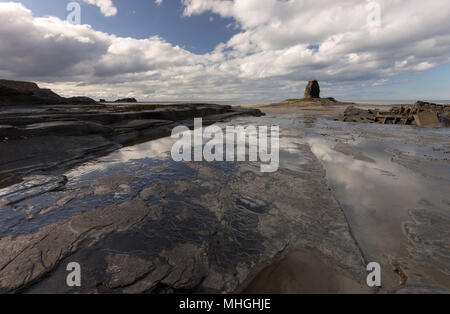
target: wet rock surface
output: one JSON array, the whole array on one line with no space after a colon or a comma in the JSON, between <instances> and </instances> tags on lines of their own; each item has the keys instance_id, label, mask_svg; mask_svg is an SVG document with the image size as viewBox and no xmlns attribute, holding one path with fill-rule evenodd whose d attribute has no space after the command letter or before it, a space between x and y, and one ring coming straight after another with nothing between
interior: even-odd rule
<instances>
[{"instance_id":1,"label":"wet rock surface","mask_svg":"<svg viewBox=\"0 0 450 314\"><path fill-rule=\"evenodd\" d=\"M258 163L174 163L166 153L149 157L152 147L160 147L171 143L168 138L135 146L133 150L121 149L93 165L85 164L65 174L66 181L62 190L57 177L53 179L37 177L3 191L12 202L3 203L0 218L0 292L113 293L160 293L165 291L238 292L264 267L293 248L308 248L316 250L334 264L341 273L357 282L362 282L364 275L364 261L351 235L342 211L327 186L324 169L307 145L297 145L297 153L302 155L303 163L297 167L283 166L277 173L261 174ZM66 284L66 265L71 262L77 262L81 265L83 282L81 288L69 288ZM26 200L16 196L24 194L24 189L28 189Z\"/></svg>"},{"instance_id":2,"label":"wet rock surface","mask_svg":"<svg viewBox=\"0 0 450 314\"><path fill-rule=\"evenodd\" d=\"M65 166L89 159L96 155L107 153L122 146L170 135L173 128L178 125L193 126L194 118L203 118L205 124L209 124L241 115L252 115L259 116L263 114L260 110L210 104L116 104L112 105L102 104L86 104L81 97L77 97L74 104L59 104L45 105L41 103L30 106L0 106L0 148L3 152L0 156L0 186L19 180L24 176L36 171L49 170L59 166ZM34 83L19 82L13 86L19 85L22 90L40 90Z\"/></svg>"},{"instance_id":3,"label":"wet rock surface","mask_svg":"<svg viewBox=\"0 0 450 314\"><path fill-rule=\"evenodd\" d=\"M448 192L450 173L450 134L448 129L423 129L410 126L388 125L354 123L350 124L309 117L303 120L307 131L307 141L315 155L320 159L326 170L330 186L344 211L353 234L367 261L375 261L380 263L382 271L382 293L450 293L450 278L449 274L450 260L450 235L448 231L450 227L450 201Z\"/></svg>"},{"instance_id":4,"label":"wet rock surface","mask_svg":"<svg viewBox=\"0 0 450 314\"><path fill-rule=\"evenodd\" d=\"M278 172L261 174L259 163L244 162L240 163L173 162L168 153L174 140L164 138L120 149L106 156L64 172L28 177L24 182L1 189L0 218L0 292L115 293L219 292L355 292L420 293L449 293L449 220L450 200L448 196L450 143L447 129L420 129L407 126L381 126L374 124L347 124L310 116L272 115L264 117L243 117L234 119L226 124L280 125L280 168ZM366 263L377 261L382 265L382 289L374 291L358 290L364 285ZM71 262L79 262L82 270L82 288L69 288L66 284L66 265ZM141 122L117 123L120 128L146 127ZM302 273L295 265L302 265Z\"/></svg>"},{"instance_id":5,"label":"wet rock surface","mask_svg":"<svg viewBox=\"0 0 450 314\"><path fill-rule=\"evenodd\" d=\"M404 224L405 232L412 245L410 249L412 254L422 263L430 265L432 267L438 267L448 276L450 276L450 267L449 263L450 255L450 229L450 217L444 213L440 213L439 211L431 211L424 209L415 209L410 211L410 220Z\"/></svg>"}]
</instances>

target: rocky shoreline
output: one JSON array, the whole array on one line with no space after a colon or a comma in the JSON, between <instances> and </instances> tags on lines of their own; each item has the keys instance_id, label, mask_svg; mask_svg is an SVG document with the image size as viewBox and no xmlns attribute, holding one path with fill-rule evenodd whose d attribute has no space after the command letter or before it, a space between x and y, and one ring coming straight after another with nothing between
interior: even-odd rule
<instances>
[{"instance_id":1,"label":"rocky shoreline","mask_svg":"<svg viewBox=\"0 0 450 314\"><path fill-rule=\"evenodd\" d=\"M448 292L449 282L439 274L448 272L447 247L449 218L438 211L449 208L450 201L441 190L448 182L448 138L445 134L393 129L388 126L353 123L345 125L335 118L349 105L330 98L305 98L261 107L268 115L258 109L206 104L83 103L71 102L34 104L35 98L53 94L36 90L34 85L15 82L12 86L21 86L20 103L0 107L0 293L340 293L377 293L365 285L366 266L369 261L380 261L383 267L384 285L381 292L421 291ZM258 162L175 162L169 155L174 139L167 137L176 125L192 126L194 117L202 117L205 125L215 123L219 126L280 125L280 167L276 173L261 173ZM390 203L376 203L379 216L361 209L365 202L356 196L370 198L366 206L386 197L385 184L401 189L397 181L416 183L411 190L417 199L408 198L400 217L395 217ZM67 287L67 264L78 262L82 269L82 287ZM383 256L378 254L377 236L365 236L383 227L386 243L396 242L401 249L380 246ZM408 148L425 146L424 160L408 155ZM365 182L375 182L370 193L358 192ZM381 151L359 146L361 142L383 147ZM422 266L424 262L432 264L433 272ZM422 252L431 252L436 258L424 257ZM432 183L431 192L420 193ZM388 224L378 224L386 218ZM393 163L401 165L400 171ZM3 104L11 101L3 98Z\"/></svg>"},{"instance_id":2,"label":"rocky shoreline","mask_svg":"<svg viewBox=\"0 0 450 314\"><path fill-rule=\"evenodd\" d=\"M125 103L112 105L98 103L87 98L63 98L48 90L40 90L35 83L7 81L0 81L0 88L15 91L8 94L0 94L0 104L10 104L6 106L0 106L0 148L3 152L0 157L0 186L19 180L23 175L73 164L117 149L124 146L170 135L173 128L179 125L193 126L193 118L202 117L205 125L242 115L260 116L264 114L260 110L212 104L200 104L190 103L171 105ZM12 102L18 102L13 107ZM36 100L42 103L36 104Z\"/></svg>"}]
</instances>

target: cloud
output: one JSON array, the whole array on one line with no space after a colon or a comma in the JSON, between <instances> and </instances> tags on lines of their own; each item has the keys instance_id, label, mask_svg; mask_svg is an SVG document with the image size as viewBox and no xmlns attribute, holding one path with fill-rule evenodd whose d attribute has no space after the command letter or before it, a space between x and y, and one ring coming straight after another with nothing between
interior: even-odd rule
<instances>
[{"instance_id":1,"label":"cloud","mask_svg":"<svg viewBox=\"0 0 450 314\"><path fill-rule=\"evenodd\" d=\"M140 99L281 99L301 95L306 80L320 79L325 94L332 96L349 95L357 85L374 86L387 83L398 74L421 71L450 62L450 2L438 0L408 0L379 0L382 20L379 27L367 23L369 14L367 2L359 0L282 0L182 0L185 16L214 13L234 20L239 32L228 41L220 44L210 53L198 55L171 44L157 36L145 39L124 38L96 31L87 25L73 25L54 17L34 18L32 12L19 3L0 3L0 18L3 22L0 31L0 76L39 81L65 95L82 94L103 98L134 96ZM25 34L28 40L18 40Z\"/></svg>"},{"instance_id":2,"label":"cloud","mask_svg":"<svg viewBox=\"0 0 450 314\"><path fill-rule=\"evenodd\" d=\"M155 2L158 6L162 4L163 0L155 0Z\"/></svg>"},{"instance_id":3,"label":"cloud","mask_svg":"<svg viewBox=\"0 0 450 314\"><path fill-rule=\"evenodd\" d=\"M427 68L425 64L441 64L449 61L448 54L450 41L448 30L450 26L450 3L440 0L432 0L425 3L419 0L404 1L380 0L376 2L372 1L348 0L339 1L329 0L314 1L278 0L236 0L232 1L210 0L182 0L185 6L184 15L189 16L212 12L222 16L234 18L243 31L233 37L225 46L233 51L235 56L245 60L241 66L241 70L248 75L263 77L281 75L295 75L295 71L305 70L325 79L357 79L366 75L376 77L393 75L399 72L392 66L396 62L408 61L409 66L400 70L423 70ZM382 20L379 28L367 23L375 3L380 9ZM308 50L312 45L317 47L317 51Z\"/></svg>"},{"instance_id":4,"label":"cloud","mask_svg":"<svg viewBox=\"0 0 450 314\"><path fill-rule=\"evenodd\" d=\"M117 9L112 2L112 0L85 0L83 1L89 4L94 5L100 8L101 13L105 16L109 17L114 16L117 14Z\"/></svg>"}]
</instances>

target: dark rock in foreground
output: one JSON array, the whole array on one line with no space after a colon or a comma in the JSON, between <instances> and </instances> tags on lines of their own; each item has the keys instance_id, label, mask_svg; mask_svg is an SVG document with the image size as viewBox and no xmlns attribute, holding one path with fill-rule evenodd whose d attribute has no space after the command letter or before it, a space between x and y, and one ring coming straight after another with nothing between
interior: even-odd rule
<instances>
[{"instance_id":1,"label":"dark rock in foreground","mask_svg":"<svg viewBox=\"0 0 450 314\"><path fill-rule=\"evenodd\" d=\"M135 293L196 292L239 292L260 269L293 248L308 248L315 251L346 277L362 282L364 275L363 259L351 235L343 213L326 184L325 171L307 145L299 145L304 161L295 171L286 168L274 173L260 175L258 163L206 163L174 162L171 158L157 159L134 157L121 163L101 161L98 169L77 171L77 176L35 176L2 191L0 206L2 214L0 234L0 292L59 293ZM79 262L82 270L82 287L72 289L66 285L67 265L72 262Z\"/></svg>"},{"instance_id":2,"label":"dark rock in foreground","mask_svg":"<svg viewBox=\"0 0 450 314\"><path fill-rule=\"evenodd\" d=\"M306 87L304 94L304 98L320 98L320 88L319 84L317 80L312 80L314 81L309 81Z\"/></svg>"}]
</instances>

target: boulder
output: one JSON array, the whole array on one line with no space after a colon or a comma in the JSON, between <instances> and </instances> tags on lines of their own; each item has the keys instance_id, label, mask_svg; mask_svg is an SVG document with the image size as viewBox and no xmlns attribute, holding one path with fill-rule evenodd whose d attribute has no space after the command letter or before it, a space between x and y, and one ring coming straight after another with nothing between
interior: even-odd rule
<instances>
[{"instance_id":1,"label":"boulder","mask_svg":"<svg viewBox=\"0 0 450 314\"><path fill-rule=\"evenodd\" d=\"M447 113L440 116L440 120L443 127L450 127L450 112Z\"/></svg>"},{"instance_id":2,"label":"boulder","mask_svg":"<svg viewBox=\"0 0 450 314\"><path fill-rule=\"evenodd\" d=\"M414 115L414 118L417 126L424 127L439 127L440 125L440 121L437 113L436 112L428 111L423 111Z\"/></svg>"},{"instance_id":3,"label":"boulder","mask_svg":"<svg viewBox=\"0 0 450 314\"><path fill-rule=\"evenodd\" d=\"M354 106L351 106L347 107L343 114L342 114L338 116L338 120L344 122L350 122L369 123L374 122L375 118L374 116L374 112L366 110L361 109Z\"/></svg>"},{"instance_id":4,"label":"boulder","mask_svg":"<svg viewBox=\"0 0 450 314\"><path fill-rule=\"evenodd\" d=\"M306 87L304 95L304 98L320 98L320 88L319 84L317 80L312 80L314 81L309 81Z\"/></svg>"}]
</instances>

